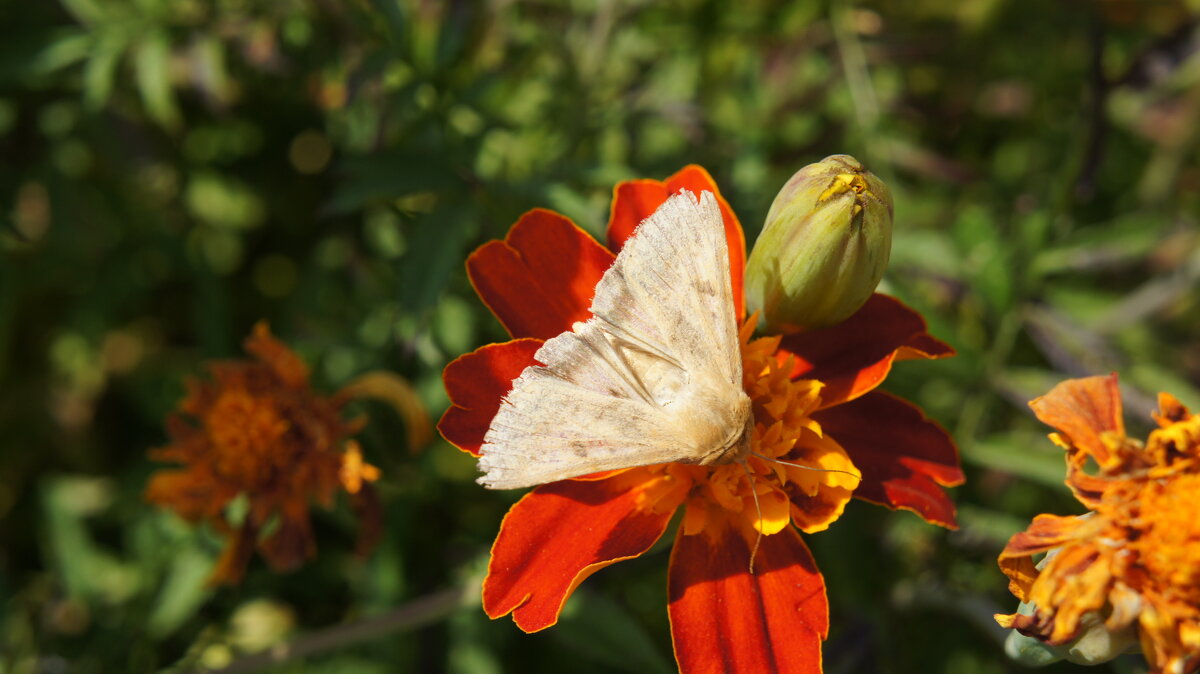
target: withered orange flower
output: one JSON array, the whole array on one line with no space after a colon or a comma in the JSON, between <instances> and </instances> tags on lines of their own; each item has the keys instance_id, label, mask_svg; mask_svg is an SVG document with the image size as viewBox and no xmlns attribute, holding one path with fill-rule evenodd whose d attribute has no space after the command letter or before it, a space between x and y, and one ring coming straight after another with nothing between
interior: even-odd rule
<instances>
[{"instance_id":1,"label":"withered orange flower","mask_svg":"<svg viewBox=\"0 0 1200 674\"><path fill-rule=\"evenodd\" d=\"M538 486L512 507L500 527L483 587L483 609L494 619L511 613L519 628L530 633L553 625L570 593L587 577L605 566L643 554L663 535L677 508L686 508L669 562L669 611L676 659L683 671L820 672L820 647L828 629L828 608L822 576L799 532L821 532L839 517L851 496L896 508L912 510L930 522L954 527L954 508L942 488L963 481L956 450L947 434L909 402L876 390L897 359L946 357L954 351L928 334L922 317L893 298L878 294L842 325L786 337L751 338L754 322L745 320L742 295L745 249L742 228L709 174L692 165L664 181L640 180L618 184L612 205L606 248L563 216L540 208L522 215L504 240L487 243L471 255L466 266L474 287L514 340L488 345L454 360L443 372L451 404L438 425L445 439L476 457L502 400L543 342L588 319L595 286L635 228L672 194L682 190L715 194L725 222L737 319L743 326L741 337L745 388L754 406L753 452L797 466L749 457L744 465L699 466L674 463L612 471Z\"/></svg>"},{"instance_id":2,"label":"withered orange flower","mask_svg":"<svg viewBox=\"0 0 1200 674\"><path fill-rule=\"evenodd\" d=\"M1010 577L1010 590L1021 600L1035 605L1032 615L996 615L998 623L1056 646L1078 639L1091 616L1102 618L1106 629L1115 632L1134 625L1153 673L1186 674L1200 671L1200 419L1169 394L1160 393L1157 426L1144 442L1126 437L1116 374L1065 381L1030 404L1040 420L1058 430L1049 437L1066 451L1067 485L1090 513L1079 516L1038 515L1027 530L1012 537L998 559L1001 569ZM1049 553L1039 569L1030 558L1041 551ZM1090 462L1097 468L1093 474L1085 470Z\"/></svg>"},{"instance_id":3,"label":"withered orange flower","mask_svg":"<svg viewBox=\"0 0 1200 674\"><path fill-rule=\"evenodd\" d=\"M370 483L379 477L378 469L364 462L358 444L350 437L360 430L363 421L343 421L342 408L348 399L344 396L323 397L310 390L308 368L298 355L271 335L266 323L259 322L243 346L256 360L222 361L208 364L212 380L190 379L186 396L166 421L171 443L150 453L155 460L184 464L182 468L162 470L151 476L145 495L150 502L170 508L191 522L207 521L230 540L210 578L210 583L239 583L255 547L276 571L291 570L313 556L316 550L308 511L312 501L329 508L337 491L346 490L360 519L359 549L363 553L373 546L380 532L380 506ZM225 509L241 495L249 505L239 526L230 524Z\"/></svg>"}]
</instances>

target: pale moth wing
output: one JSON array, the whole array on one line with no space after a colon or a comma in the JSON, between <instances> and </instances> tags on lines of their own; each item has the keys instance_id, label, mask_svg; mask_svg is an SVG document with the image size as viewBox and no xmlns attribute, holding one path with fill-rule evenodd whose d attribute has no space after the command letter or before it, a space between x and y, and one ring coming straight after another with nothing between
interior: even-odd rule
<instances>
[{"instance_id":1,"label":"pale moth wing","mask_svg":"<svg viewBox=\"0 0 1200 674\"><path fill-rule=\"evenodd\" d=\"M685 190L671 197L638 227L597 285L591 308L594 317L545 342L534 357L541 365L529 366L518 376L486 433L479 461L481 485L501 489L525 487L610 470L670 462L723 463L743 458L749 450L751 420L750 401L742 389L742 367L731 286L727 239L720 209L712 193L703 191L698 200Z\"/></svg>"}]
</instances>

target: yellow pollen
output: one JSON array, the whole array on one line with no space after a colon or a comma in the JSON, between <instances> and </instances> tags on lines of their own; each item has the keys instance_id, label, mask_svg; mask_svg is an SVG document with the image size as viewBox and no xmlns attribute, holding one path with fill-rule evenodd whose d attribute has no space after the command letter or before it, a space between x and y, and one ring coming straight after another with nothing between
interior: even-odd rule
<instances>
[{"instance_id":1,"label":"yellow pollen","mask_svg":"<svg viewBox=\"0 0 1200 674\"><path fill-rule=\"evenodd\" d=\"M842 173L835 177L832 183L818 198L818 202L823 202L833 197L844 193L848 191L853 191L857 195L868 191L869 187L865 179L861 174L855 173Z\"/></svg>"},{"instance_id":2,"label":"yellow pollen","mask_svg":"<svg viewBox=\"0 0 1200 674\"><path fill-rule=\"evenodd\" d=\"M749 340L754 323L753 316L742 329L743 385L752 402L755 425L752 437L752 454L742 463L713 466L680 466L691 476L693 485L688 498L688 513L684 525L686 533L696 533L708 527L714 518L732 518L746 531L770 536L791 524L809 532L822 530L839 517L861 475L840 445L822 434L819 424L810 417L820 407L822 382L809 379L792 380L789 375L795 364L791 356L781 362L777 355L780 337L771 337Z\"/></svg>"},{"instance_id":3,"label":"yellow pollen","mask_svg":"<svg viewBox=\"0 0 1200 674\"><path fill-rule=\"evenodd\" d=\"M1172 593L1194 605L1200 605L1200 500L1196 499L1200 491L1200 474L1185 474L1164 481L1151 481L1143 488L1137 500L1140 522L1144 527L1141 535L1128 546L1138 552L1141 564L1160 587L1168 587Z\"/></svg>"}]
</instances>

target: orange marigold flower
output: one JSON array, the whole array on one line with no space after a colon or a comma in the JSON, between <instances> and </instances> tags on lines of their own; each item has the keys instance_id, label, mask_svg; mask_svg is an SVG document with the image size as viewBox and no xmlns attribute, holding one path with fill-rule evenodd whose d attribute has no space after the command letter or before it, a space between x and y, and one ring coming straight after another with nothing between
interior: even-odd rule
<instances>
[{"instance_id":1,"label":"orange marigold flower","mask_svg":"<svg viewBox=\"0 0 1200 674\"><path fill-rule=\"evenodd\" d=\"M378 469L364 462L356 441L347 438L361 429L362 421L343 421L344 396L322 397L310 391L308 367L292 350L272 336L265 322L259 322L243 347L257 360L213 362L208 366L212 380L188 380L186 396L166 421L171 444L149 453L154 460L181 463L184 468L160 471L151 476L145 495L150 502L172 509L191 522L207 521L231 539L209 580L212 584L239 582L255 546L276 571L294 569L316 553L309 517L309 505L312 500L328 508L338 490L347 490L363 524L360 534L360 552L372 546L379 532L379 506L370 483L379 477ZM226 520L226 507L241 494L249 503L244 519L237 529Z\"/></svg>"},{"instance_id":2,"label":"orange marigold flower","mask_svg":"<svg viewBox=\"0 0 1200 674\"><path fill-rule=\"evenodd\" d=\"M514 339L485 346L456 360L446 367L443 378L452 404L438 424L445 439L476 456L503 398L544 341L587 319L595 286L638 224L679 189L715 194L726 226L735 310L740 323L745 388L754 406L753 452L825 473L751 457L743 464L703 466L675 463L627 469L539 485L513 506L500 527L483 588L483 608L493 619L511 613L520 629L533 632L553 625L570 593L588 576L607 565L645 553L663 534L677 508L686 507L669 562L669 608L676 659L688 671L763 671L817 672L820 668L820 644L829 627L824 582L799 532L822 531L838 518L851 496L914 512L934 523L954 527L954 507L942 489L963 481L956 450L948 435L911 404L876 389L897 359L946 357L954 351L928 334L922 317L893 298L878 294L842 325L784 337L751 338L753 322L744 321L743 284L745 249L741 226L710 176L700 167L690 165L665 181L641 180L618 184L614 192L606 248L558 213L539 209L523 214L503 241L489 242L469 256L466 269L476 290Z\"/></svg>"},{"instance_id":3,"label":"orange marigold flower","mask_svg":"<svg viewBox=\"0 0 1200 674\"><path fill-rule=\"evenodd\" d=\"M1116 374L1065 381L1030 404L1040 420L1058 430L1049 437L1066 451L1067 485L1090 512L1080 516L1038 515L1027 530L1012 537L998 559L1001 569L1010 577L1010 591L1034 608L1032 615L996 615L997 622L1055 646L1077 639L1090 622L1103 618L1105 629L1114 632L1135 626L1145 655L1154 673L1187 674L1200 671L1200 464L1200 415L1193 415L1170 394L1159 394L1158 426L1144 442L1126 437ZM1038 568L1030 557L1043 551L1049 553ZM1084 472L1090 460L1098 472Z\"/></svg>"}]
</instances>

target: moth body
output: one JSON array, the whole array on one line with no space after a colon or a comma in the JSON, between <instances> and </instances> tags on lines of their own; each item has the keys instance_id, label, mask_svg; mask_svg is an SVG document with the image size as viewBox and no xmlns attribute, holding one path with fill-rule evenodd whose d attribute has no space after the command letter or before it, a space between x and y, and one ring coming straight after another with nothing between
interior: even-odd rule
<instances>
[{"instance_id":1,"label":"moth body","mask_svg":"<svg viewBox=\"0 0 1200 674\"><path fill-rule=\"evenodd\" d=\"M481 485L497 489L520 488L606 471L673 462L713 465L742 460L749 454L753 423L750 400L742 388L742 366L724 220L714 195L704 191L699 198L681 190L642 222L598 283L590 310L593 317L546 341L533 357L540 364L527 367L513 384L488 428L480 453Z\"/></svg>"},{"instance_id":2,"label":"moth body","mask_svg":"<svg viewBox=\"0 0 1200 674\"><path fill-rule=\"evenodd\" d=\"M688 411L684 418L679 419L681 436L689 438L693 445L694 460L690 457L681 462L703 465L719 465L744 459L750 453L753 424L750 399L739 387L702 385L684 393L694 398L680 408Z\"/></svg>"}]
</instances>

